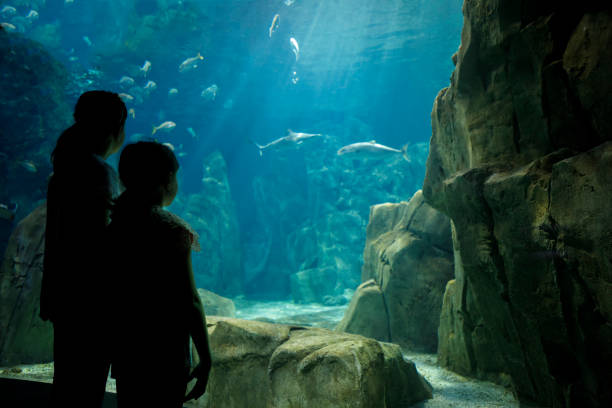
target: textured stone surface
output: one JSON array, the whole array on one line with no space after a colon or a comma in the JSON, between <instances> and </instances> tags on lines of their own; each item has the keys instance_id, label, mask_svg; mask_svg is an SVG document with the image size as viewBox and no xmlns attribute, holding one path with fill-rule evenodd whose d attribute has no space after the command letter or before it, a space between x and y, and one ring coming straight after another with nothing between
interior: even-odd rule
<instances>
[{"instance_id":1,"label":"textured stone surface","mask_svg":"<svg viewBox=\"0 0 612 408\"><path fill-rule=\"evenodd\" d=\"M612 27L612 15L595 4L573 5L571 9L558 3L531 3L499 0L492 2L474 0L464 2L464 28L450 87L439 92L432 114L433 131L423 191L427 201L452 219L455 269L455 279L447 285L439 332L439 356L441 364L459 372L511 385L521 401L556 407L601 407L611 405L612 328L611 323L612 272L610 263L612 227L610 179L611 165L610 154L612 135L609 119L612 115L612 82L609 78L612 55L609 47Z\"/></svg>"},{"instance_id":2,"label":"textured stone surface","mask_svg":"<svg viewBox=\"0 0 612 408\"><path fill-rule=\"evenodd\" d=\"M397 204L381 204L371 207L361 280L366 281L358 288L344 317L337 329L372 337L384 341L390 341L418 350L435 351L437 347L437 333L444 289L447 283L453 276L452 248L449 218L425 203L421 191L417 191L410 201Z\"/></svg>"},{"instance_id":3,"label":"textured stone surface","mask_svg":"<svg viewBox=\"0 0 612 408\"><path fill-rule=\"evenodd\" d=\"M235 317L235 313L236 309L234 303L231 299L220 296L212 292L202 288L198 288L198 293L202 302L206 315L222 316L229 317Z\"/></svg>"},{"instance_id":4,"label":"textured stone surface","mask_svg":"<svg viewBox=\"0 0 612 408\"><path fill-rule=\"evenodd\" d=\"M52 324L43 321L39 318L39 304L42 274L42 265L44 250L44 234L46 218L46 205L42 204L32 213L21 221L11 235L0 271L0 366L33 363L52 361Z\"/></svg>"},{"instance_id":5,"label":"textured stone surface","mask_svg":"<svg viewBox=\"0 0 612 408\"><path fill-rule=\"evenodd\" d=\"M381 343L360 336L336 333L323 329L288 326L244 320L220 318L209 318L208 326L213 356L213 365L207 393L194 404L201 407L273 407L278 408L307 407L335 408L344 406L369 408L406 406L431 397L431 387L418 373L413 363L404 359L398 345Z\"/></svg>"},{"instance_id":6,"label":"textured stone surface","mask_svg":"<svg viewBox=\"0 0 612 408\"><path fill-rule=\"evenodd\" d=\"M234 295L242 293L243 284L242 261L242 253L240 245L240 234L234 201L232 197L227 175L227 167L224 159L220 152L215 151L204 159L203 168L202 186L199 192L183 196L173 205L172 210L184 217L200 236L201 252L192 254L194 276L198 285L221 295Z\"/></svg>"}]
</instances>

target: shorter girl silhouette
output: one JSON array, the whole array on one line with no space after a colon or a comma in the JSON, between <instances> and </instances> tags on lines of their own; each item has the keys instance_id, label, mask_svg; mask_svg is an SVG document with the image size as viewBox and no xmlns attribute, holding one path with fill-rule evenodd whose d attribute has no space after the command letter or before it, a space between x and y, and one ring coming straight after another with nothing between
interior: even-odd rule
<instances>
[{"instance_id":1,"label":"shorter girl silhouette","mask_svg":"<svg viewBox=\"0 0 612 408\"><path fill-rule=\"evenodd\" d=\"M178 163L172 151L164 145L153 142L140 142L125 146L119 160L119 176L125 188L114 207L109 228L109 236L112 247L112 284L109 290L113 303L114 350L112 356L112 375L116 378L118 407L154 406L165 407L181 407L184 400L198 397L204 392L211 365L211 359L204 310L195 286L190 257L191 250L199 250L198 235L180 218L162 208L172 203L178 188L176 176ZM190 362L189 341L191 337L200 357L201 364L189 375ZM186 386L190 376L198 379L195 388L185 398Z\"/></svg>"}]
</instances>

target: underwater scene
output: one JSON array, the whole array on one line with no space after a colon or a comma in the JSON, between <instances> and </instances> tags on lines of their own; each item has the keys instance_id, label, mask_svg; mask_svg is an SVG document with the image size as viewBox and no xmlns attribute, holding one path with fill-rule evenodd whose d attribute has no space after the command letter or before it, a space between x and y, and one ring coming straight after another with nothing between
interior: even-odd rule
<instances>
[{"instance_id":1,"label":"underwater scene","mask_svg":"<svg viewBox=\"0 0 612 408\"><path fill-rule=\"evenodd\" d=\"M419 0L0 0L0 303L0 406L73 406L56 402L69 395L81 406L153 406L283 408L609 407L612 402L609 368L612 363L612 220L609 175L612 170L612 16L608 6L595 1L566 6L556 2ZM116 127L87 130L112 140L80 162L60 148L59 136L81 129L76 111L83 95L113 98L121 117ZM87 172L56 164L62 160L103 169L107 219L98 232L79 232L72 251L53 253L53 242L60 242L52 221L65 212L77 219L95 209L88 200ZM71 276L53 289L68 294L53 303L77 324L61 325L44 294L57 265L71 265ZM139 178L158 182L145 216L137 211L150 198L128 181ZM151 256L127 262L132 246ZM53 189L60 185L67 202L53 201ZM88 243L109 250L97 261ZM142 372L130 378L130 364ZM122 185L111 180L120 169ZM139 225L142 236L125 226Z\"/></svg>"}]
</instances>

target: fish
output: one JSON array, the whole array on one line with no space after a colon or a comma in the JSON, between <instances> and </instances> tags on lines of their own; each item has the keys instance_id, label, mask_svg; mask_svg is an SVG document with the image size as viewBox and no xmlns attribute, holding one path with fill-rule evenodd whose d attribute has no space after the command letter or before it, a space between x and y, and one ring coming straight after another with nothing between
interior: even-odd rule
<instances>
[{"instance_id":1,"label":"fish","mask_svg":"<svg viewBox=\"0 0 612 408\"><path fill-rule=\"evenodd\" d=\"M36 165L33 161L29 160L24 160L26 161L20 161L19 164L30 173L35 173L39 170L38 169Z\"/></svg>"},{"instance_id":2,"label":"fish","mask_svg":"<svg viewBox=\"0 0 612 408\"><path fill-rule=\"evenodd\" d=\"M186 130L191 136L192 138L197 139L198 137L196 133L195 132L192 127L188 127Z\"/></svg>"},{"instance_id":3,"label":"fish","mask_svg":"<svg viewBox=\"0 0 612 408\"><path fill-rule=\"evenodd\" d=\"M179 69L178 67L179 72L184 72L197 68L199 61L204 59L204 57L198 52L196 56L185 59L179 66Z\"/></svg>"},{"instance_id":4,"label":"fish","mask_svg":"<svg viewBox=\"0 0 612 408\"><path fill-rule=\"evenodd\" d=\"M137 142L141 140L145 137L145 135L141 133L135 133L130 136L129 139L132 142Z\"/></svg>"},{"instance_id":5,"label":"fish","mask_svg":"<svg viewBox=\"0 0 612 408\"><path fill-rule=\"evenodd\" d=\"M152 92L153 91L157 88L157 84L154 81L150 80L146 83L146 84L143 89L148 92Z\"/></svg>"},{"instance_id":6,"label":"fish","mask_svg":"<svg viewBox=\"0 0 612 408\"><path fill-rule=\"evenodd\" d=\"M152 135L159 131L165 131L167 132L173 130L176 126L175 122L170 121L166 121L158 126L154 126L153 128Z\"/></svg>"},{"instance_id":7,"label":"fish","mask_svg":"<svg viewBox=\"0 0 612 408\"><path fill-rule=\"evenodd\" d=\"M0 11L0 15L5 18L11 17L17 14L17 12L16 8L9 5L5 5Z\"/></svg>"},{"instance_id":8,"label":"fish","mask_svg":"<svg viewBox=\"0 0 612 408\"><path fill-rule=\"evenodd\" d=\"M204 90L202 91L201 96L202 97L207 100L212 101L210 100L214 101L216 97L219 88L215 83Z\"/></svg>"},{"instance_id":9,"label":"fish","mask_svg":"<svg viewBox=\"0 0 612 408\"><path fill-rule=\"evenodd\" d=\"M119 79L119 84L124 87L127 88L131 87L135 84L135 80L131 77L127 76L122 76L120 80Z\"/></svg>"},{"instance_id":10,"label":"fish","mask_svg":"<svg viewBox=\"0 0 612 408\"><path fill-rule=\"evenodd\" d=\"M0 25L0 27L8 32L13 32L17 30L16 26L10 23L5 22L1 22Z\"/></svg>"},{"instance_id":11,"label":"fish","mask_svg":"<svg viewBox=\"0 0 612 408\"><path fill-rule=\"evenodd\" d=\"M284 3L286 6L290 6L295 3L295 0L285 0Z\"/></svg>"},{"instance_id":12,"label":"fish","mask_svg":"<svg viewBox=\"0 0 612 408\"><path fill-rule=\"evenodd\" d=\"M92 46L92 43L88 36L83 36L82 38L85 43L90 47Z\"/></svg>"},{"instance_id":13,"label":"fish","mask_svg":"<svg viewBox=\"0 0 612 408\"><path fill-rule=\"evenodd\" d=\"M130 108L128 111L128 116L129 116L133 119L135 119L135 110L134 108Z\"/></svg>"},{"instance_id":14,"label":"fish","mask_svg":"<svg viewBox=\"0 0 612 408\"><path fill-rule=\"evenodd\" d=\"M271 38L273 33L277 30L279 26L280 18L279 14L275 14L275 16L274 16L270 27L269 28L269 37Z\"/></svg>"},{"instance_id":15,"label":"fish","mask_svg":"<svg viewBox=\"0 0 612 408\"><path fill-rule=\"evenodd\" d=\"M0 218L3 219L11 221L14 220L17 209L17 204L15 204L14 208L10 208L6 205L0 203Z\"/></svg>"},{"instance_id":16,"label":"fish","mask_svg":"<svg viewBox=\"0 0 612 408\"><path fill-rule=\"evenodd\" d=\"M296 39L292 37L291 36L290 41L291 47L294 54L295 54L296 60L297 61L299 57L299 51L300 53L299 45Z\"/></svg>"},{"instance_id":17,"label":"fish","mask_svg":"<svg viewBox=\"0 0 612 408\"><path fill-rule=\"evenodd\" d=\"M134 97L132 95L125 93L119 93L118 95L125 103L134 101Z\"/></svg>"},{"instance_id":18,"label":"fish","mask_svg":"<svg viewBox=\"0 0 612 408\"><path fill-rule=\"evenodd\" d=\"M176 155L179 157L183 157L187 156L187 153L185 152L180 152Z\"/></svg>"},{"instance_id":19,"label":"fish","mask_svg":"<svg viewBox=\"0 0 612 408\"><path fill-rule=\"evenodd\" d=\"M337 152L338 156L348 155L352 156L356 156L359 158L383 158L391 155L402 154L405 160L411 161L407 153L407 145L404 145L401 150L395 149L378 143L374 140L367 142L360 142L347 145L341 148Z\"/></svg>"},{"instance_id":20,"label":"fish","mask_svg":"<svg viewBox=\"0 0 612 408\"><path fill-rule=\"evenodd\" d=\"M260 156L263 156L263 151L267 149L278 150L286 148L294 147L301 144L306 140L315 137L319 137L323 134L315 134L298 132L294 132L290 129L288 129L288 135L284 137L275 140L265 145L261 145L255 142L250 141L258 147Z\"/></svg>"},{"instance_id":21,"label":"fish","mask_svg":"<svg viewBox=\"0 0 612 408\"><path fill-rule=\"evenodd\" d=\"M174 145L168 142L164 143L161 144L169 148L170 150L175 151L175 149Z\"/></svg>"},{"instance_id":22,"label":"fish","mask_svg":"<svg viewBox=\"0 0 612 408\"><path fill-rule=\"evenodd\" d=\"M146 76L150 70L152 65L150 61L146 60L143 65L144 66L140 67L140 71Z\"/></svg>"},{"instance_id":23,"label":"fish","mask_svg":"<svg viewBox=\"0 0 612 408\"><path fill-rule=\"evenodd\" d=\"M170 88L168 92L168 96L173 96L178 94L179 92L177 88Z\"/></svg>"},{"instance_id":24,"label":"fish","mask_svg":"<svg viewBox=\"0 0 612 408\"><path fill-rule=\"evenodd\" d=\"M70 4L74 3L74 0L65 0L65 4Z\"/></svg>"},{"instance_id":25,"label":"fish","mask_svg":"<svg viewBox=\"0 0 612 408\"><path fill-rule=\"evenodd\" d=\"M26 19L31 20L29 21L34 21L38 19L39 18L39 14L38 12L34 10L30 10L30 12L26 15Z\"/></svg>"}]
</instances>

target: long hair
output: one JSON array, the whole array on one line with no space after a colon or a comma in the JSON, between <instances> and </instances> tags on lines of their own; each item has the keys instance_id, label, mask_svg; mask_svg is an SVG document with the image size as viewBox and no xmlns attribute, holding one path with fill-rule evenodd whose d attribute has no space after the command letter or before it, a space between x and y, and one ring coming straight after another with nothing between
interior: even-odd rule
<instances>
[{"instance_id":1,"label":"long hair","mask_svg":"<svg viewBox=\"0 0 612 408\"><path fill-rule=\"evenodd\" d=\"M127 110L125 104L117 94L112 92L96 90L83 93L77 102L73 115L75 123L63 132L58 139L56 146L51 155L51 159L55 172L61 169L65 164L78 159L86 154L102 153L107 151L113 141L113 137L117 135L123 127L127 118Z\"/></svg>"}]
</instances>

